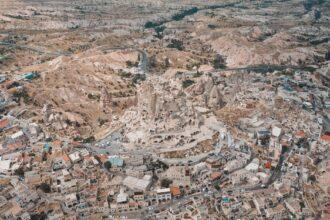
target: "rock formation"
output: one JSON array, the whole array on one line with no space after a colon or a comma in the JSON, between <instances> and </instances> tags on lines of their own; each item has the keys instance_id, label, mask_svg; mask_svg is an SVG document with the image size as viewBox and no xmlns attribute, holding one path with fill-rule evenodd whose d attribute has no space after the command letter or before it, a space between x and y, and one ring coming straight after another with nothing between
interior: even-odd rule
<instances>
[{"instance_id":1,"label":"rock formation","mask_svg":"<svg viewBox=\"0 0 330 220\"><path fill-rule=\"evenodd\" d=\"M208 103L207 103L209 107L214 108L221 108L225 106L225 103L223 99L223 95L221 94L220 89L217 85L214 85L211 90L208 99Z\"/></svg>"}]
</instances>

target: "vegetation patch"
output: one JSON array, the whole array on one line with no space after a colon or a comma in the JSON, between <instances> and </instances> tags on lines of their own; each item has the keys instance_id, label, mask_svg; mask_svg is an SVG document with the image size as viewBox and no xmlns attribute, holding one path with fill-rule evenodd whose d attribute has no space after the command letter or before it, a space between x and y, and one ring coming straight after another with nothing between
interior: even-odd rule
<instances>
[{"instance_id":1,"label":"vegetation patch","mask_svg":"<svg viewBox=\"0 0 330 220\"><path fill-rule=\"evenodd\" d=\"M195 82L195 81L188 79L183 81L182 82L182 87L185 88L186 88L194 84Z\"/></svg>"},{"instance_id":2,"label":"vegetation patch","mask_svg":"<svg viewBox=\"0 0 330 220\"><path fill-rule=\"evenodd\" d=\"M134 84L137 84L141 82L146 80L146 75L144 74L135 74L132 80L133 85Z\"/></svg>"},{"instance_id":3,"label":"vegetation patch","mask_svg":"<svg viewBox=\"0 0 330 220\"><path fill-rule=\"evenodd\" d=\"M184 49L183 42L181 40L173 39L172 38L171 43L166 47L170 48L174 48L180 51L183 51Z\"/></svg>"},{"instance_id":4,"label":"vegetation patch","mask_svg":"<svg viewBox=\"0 0 330 220\"><path fill-rule=\"evenodd\" d=\"M172 19L176 21L177 21L181 20L187 16L188 16L192 15L198 12L198 8L197 7L193 7L193 8L185 10L179 13L172 16Z\"/></svg>"}]
</instances>

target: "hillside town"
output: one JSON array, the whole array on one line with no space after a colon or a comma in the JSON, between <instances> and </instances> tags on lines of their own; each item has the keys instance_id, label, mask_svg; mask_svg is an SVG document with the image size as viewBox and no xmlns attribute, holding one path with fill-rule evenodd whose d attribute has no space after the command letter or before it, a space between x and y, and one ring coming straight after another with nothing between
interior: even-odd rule
<instances>
[{"instance_id":1,"label":"hillside town","mask_svg":"<svg viewBox=\"0 0 330 220\"><path fill-rule=\"evenodd\" d=\"M4 2L0 4L0 43L0 219L16 220L135 219L187 220L222 219L330 219L330 53L329 36L330 3L321 1L277 1L267 6L251 1L224 1L223 5L193 1L196 9L183 4L178 13L173 0L164 8L163 1L152 3L140 0L141 6L123 0L125 10L130 6L136 15L144 14L147 20L127 14L127 20L136 18L136 26L125 29L125 18L117 18L112 24L106 24L112 15L106 14L101 28L111 28L123 25L123 32L115 31L105 37L95 33L91 35L69 32L85 28L88 18L79 24L55 20L59 9L50 10L46 4L30 1L32 6L24 11ZM304 13L299 27L291 16L293 7L298 5ZM71 19L92 1L81 1L82 7L62 12ZM61 45L36 47L36 39L54 41L62 39ZM288 11L287 26L282 24L277 14L283 8ZM81 45L64 49L70 42L76 42L80 36ZM158 8L152 15L145 15L148 6ZM46 32L33 35L37 23ZM167 11L175 10L173 21L165 16ZM246 17L242 26L237 19L243 13ZM65 33L52 33L53 29L71 30ZM109 1L94 1L106 7ZM25 24L32 30L21 32ZM218 28L229 33L219 35ZM114 7L123 10L115 0ZM121 37L122 45L114 45ZM18 0L17 5L28 4ZM62 7L62 1L58 1L58 8ZM280 52L272 54L266 50ZM318 26L317 32L310 31ZM7 11L2 12L1 4ZM163 20L155 20L159 15ZM53 24L49 19L54 16Z\"/></svg>"}]
</instances>

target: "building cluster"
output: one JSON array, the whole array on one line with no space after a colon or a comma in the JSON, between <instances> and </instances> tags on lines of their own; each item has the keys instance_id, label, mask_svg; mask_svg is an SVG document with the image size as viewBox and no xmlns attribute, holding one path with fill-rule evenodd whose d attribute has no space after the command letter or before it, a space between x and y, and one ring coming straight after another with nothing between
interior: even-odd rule
<instances>
[{"instance_id":1,"label":"building cluster","mask_svg":"<svg viewBox=\"0 0 330 220\"><path fill-rule=\"evenodd\" d=\"M22 116L28 111L19 103L24 101L24 86L37 77L34 73L24 75L16 81L1 79L0 154L0 219L33 219L44 216L48 219L111 219L119 217L161 219L199 219L225 217L230 219L245 218L265 218L269 219L329 217L330 170L329 153L330 129L328 88L323 85L326 79L319 73L312 75L302 71L270 73L244 73L233 76L222 75L217 72L204 73L168 73L163 76L151 76L138 87L137 105L131 107L111 122L114 127L121 127L109 139L92 142L77 140L67 135L52 135L47 127L60 127L65 132L65 125L59 123L61 115L54 114L50 105L45 105L42 111L43 122ZM102 89L101 107L111 106L111 99L107 91Z\"/></svg>"}]
</instances>

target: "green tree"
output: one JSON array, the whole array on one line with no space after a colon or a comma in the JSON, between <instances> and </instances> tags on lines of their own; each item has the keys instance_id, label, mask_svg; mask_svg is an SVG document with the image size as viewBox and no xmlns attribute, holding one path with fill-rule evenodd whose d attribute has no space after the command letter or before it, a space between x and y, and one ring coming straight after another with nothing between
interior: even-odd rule
<instances>
[{"instance_id":1,"label":"green tree","mask_svg":"<svg viewBox=\"0 0 330 220\"><path fill-rule=\"evenodd\" d=\"M36 214L32 214L31 216L31 220L43 220L47 219L47 215L43 212L42 213Z\"/></svg>"},{"instance_id":2,"label":"green tree","mask_svg":"<svg viewBox=\"0 0 330 220\"><path fill-rule=\"evenodd\" d=\"M104 164L104 167L108 170L110 170L112 166L112 165L110 161L106 161Z\"/></svg>"},{"instance_id":3,"label":"green tree","mask_svg":"<svg viewBox=\"0 0 330 220\"><path fill-rule=\"evenodd\" d=\"M95 141L95 137L93 136L91 136L83 140L83 143L91 143Z\"/></svg>"},{"instance_id":4,"label":"green tree","mask_svg":"<svg viewBox=\"0 0 330 220\"><path fill-rule=\"evenodd\" d=\"M189 87L190 86L195 83L195 81L188 79L183 81L182 82L182 87L185 88Z\"/></svg>"},{"instance_id":5,"label":"green tree","mask_svg":"<svg viewBox=\"0 0 330 220\"><path fill-rule=\"evenodd\" d=\"M15 175L17 175L21 177L24 177L24 173L25 173L23 168L21 167L20 167L14 171Z\"/></svg>"},{"instance_id":6,"label":"green tree","mask_svg":"<svg viewBox=\"0 0 330 220\"><path fill-rule=\"evenodd\" d=\"M160 39L164 38L163 37L163 33L166 27L163 25L159 26L158 26L154 28L154 29L156 33L156 37Z\"/></svg>"},{"instance_id":7,"label":"green tree","mask_svg":"<svg viewBox=\"0 0 330 220\"><path fill-rule=\"evenodd\" d=\"M184 50L183 41L175 39L172 39L171 42L167 47L170 48L175 48L179 50L179 51L183 51Z\"/></svg>"},{"instance_id":8,"label":"green tree","mask_svg":"<svg viewBox=\"0 0 330 220\"><path fill-rule=\"evenodd\" d=\"M220 186L217 184L214 186L216 190L220 191Z\"/></svg>"},{"instance_id":9,"label":"green tree","mask_svg":"<svg viewBox=\"0 0 330 220\"><path fill-rule=\"evenodd\" d=\"M216 69L222 69L226 68L226 61L224 57L219 54L217 54L213 61L213 67Z\"/></svg>"},{"instance_id":10,"label":"green tree","mask_svg":"<svg viewBox=\"0 0 330 220\"><path fill-rule=\"evenodd\" d=\"M161 182L161 187L163 188L167 188L171 185L173 181L169 179L165 178L166 179L162 179Z\"/></svg>"},{"instance_id":11,"label":"green tree","mask_svg":"<svg viewBox=\"0 0 330 220\"><path fill-rule=\"evenodd\" d=\"M146 80L146 75L144 74L136 74L134 75L132 80L133 84L136 84L142 81Z\"/></svg>"},{"instance_id":12,"label":"green tree","mask_svg":"<svg viewBox=\"0 0 330 220\"><path fill-rule=\"evenodd\" d=\"M51 187L48 185L50 184L44 183L41 184L37 187L40 189L45 193L50 193L51 191Z\"/></svg>"}]
</instances>

